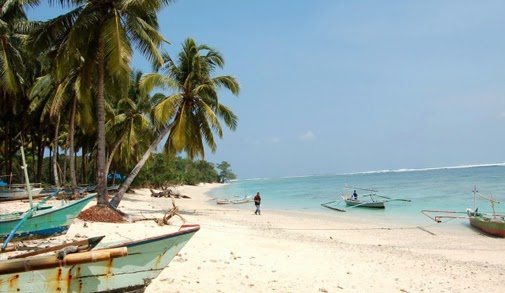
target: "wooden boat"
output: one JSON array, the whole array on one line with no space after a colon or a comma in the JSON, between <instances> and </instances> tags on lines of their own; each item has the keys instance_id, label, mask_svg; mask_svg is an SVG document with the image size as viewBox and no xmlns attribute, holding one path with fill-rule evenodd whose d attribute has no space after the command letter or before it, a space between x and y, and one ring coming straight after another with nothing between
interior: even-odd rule
<instances>
[{"instance_id":1,"label":"wooden boat","mask_svg":"<svg viewBox=\"0 0 505 293\"><path fill-rule=\"evenodd\" d=\"M45 196L40 194L43 190L41 183L34 183L30 184L27 180L27 184L13 184L12 181L14 174L10 173L12 174L6 175L2 175L1 177L8 177L8 183L3 181L0 177L0 201L18 200L27 199L29 198L29 192L31 192L32 198ZM30 187L28 191L28 186Z\"/></svg>"},{"instance_id":2,"label":"wooden boat","mask_svg":"<svg viewBox=\"0 0 505 293\"><path fill-rule=\"evenodd\" d=\"M89 195L81 199L69 202L64 202L59 206L43 206L47 201L59 193L59 189L41 201L35 206L33 205L31 188L27 171L27 167L25 159L23 146L21 146L21 151L25 180L30 202L30 209L25 212L17 212L0 215L0 239L5 239L1 249L5 250L11 239L42 238L66 233L74 219L89 202L96 197L96 194Z\"/></svg>"},{"instance_id":3,"label":"wooden boat","mask_svg":"<svg viewBox=\"0 0 505 293\"><path fill-rule=\"evenodd\" d=\"M347 195L348 193L346 190L346 194L342 195L340 201L333 201L321 204L321 206L334 210L344 212L347 210L338 206L341 202L345 202L346 206L350 208L360 207L378 209L385 209L385 203L392 201L403 201L410 202L410 199L400 199L383 196L377 194L378 191L374 189L369 189L353 187L346 187L346 188L356 189L369 192L366 194L360 195L359 197L355 197L351 195Z\"/></svg>"},{"instance_id":4,"label":"wooden boat","mask_svg":"<svg viewBox=\"0 0 505 293\"><path fill-rule=\"evenodd\" d=\"M357 199L352 199L351 197L343 196L342 197L342 198L345 202L347 206L355 207L360 206L360 207L373 208L385 208L385 207L384 203L387 201L374 200L371 196L370 200L366 201L361 200Z\"/></svg>"},{"instance_id":5,"label":"wooden boat","mask_svg":"<svg viewBox=\"0 0 505 293\"><path fill-rule=\"evenodd\" d=\"M11 189L0 189L0 201L19 200L26 199L30 198L27 190L22 188L13 188ZM32 194L32 198L38 197L39 195L41 196L45 196L40 194L43 189L44 188L32 188L31 191Z\"/></svg>"},{"instance_id":6,"label":"wooden boat","mask_svg":"<svg viewBox=\"0 0 505 293\"><path fill-rule=\"evenodd\" d=\"M422 213L438 223L442 222L442 219L455 219L457 218L468 219L471 226L493 236L501 237L505 237L505 215L496 213L495 204L501 203L492 197L485 196L477 192L476 186L473 190L474 196L474 209L469 208L464 212L451 211L431 210L422 210ZM477 196L478 196L490 202L492 206L492 213L488 214L479 212L476 206L476 202ZM430 215L435 213L435 216ZM466 214L464 215L457 215L459 214Z\"/></svg>"},{"instance_id":7,"label":"wooden boat","mask_svg":"<svg viewBox=\"0 0 505 293\"><path fill-rule=\"evenodd\" d=\"M221 205L228 204L243 204L253 202L253 201L251 198L251 196L245 196L244 198L238 199L229 198L219 199L216 200L216 203Z\"/></svg>"},{"instance_id":8,"label":"wooden boat","mask_svg":"<svg viewBox=\"0 0 505 293\"><path fill-rule=\"evenodd\" d=\"M0 215L0 239L7 239L3 244L7 243L12 239L43 238L66 233L74 219L88 203L96 197L96 194L89 195L81 199L62 203L61 205L53 206L43 206L47 201L59 192L58 190L51 195L47 197L36 206L24 212L18 212Z\"/></svg>"},{"instance_id":9,"label":"wooden boat","mask_svg":"<svg viewBox=\"0 0 505 293\"><path fill-rule=\"evenodd\" d=\"M153 279L157 277L183 247L200 228L199 225L183 225L178 232L158 236L134 241L111 245L98 245L94 250L65 255L61 253L45 256L33 256L17 259L7 260L0 263L0 292L143 292Z\"/></svg>"},{"instance_id":10,"label":"wooden boat","mask_svg":"<svg viewBox=\"0 0 505 293\"><path fill-rule=\"evenodd\" d=\"M499 237L505 237L505 215L499 215L495 214L491 215L487 215L480 213L467 210L469 221L472 226L491 235Z\"/></svg>"}]
</instances>

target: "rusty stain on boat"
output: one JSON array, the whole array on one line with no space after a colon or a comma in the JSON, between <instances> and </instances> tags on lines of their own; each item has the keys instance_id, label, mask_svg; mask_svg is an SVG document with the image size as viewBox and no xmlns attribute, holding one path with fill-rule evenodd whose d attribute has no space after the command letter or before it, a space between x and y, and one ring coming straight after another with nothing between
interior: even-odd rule
<instances>
[{"instance_id":1,"label":"rusty stain on boat","mask_svg":"<svg viewBox=\"0 0 505 293\"><path fill-rule=\"evenodd\" d=\"M19 278L19 274L14 275L12 278L9 279L9 288L14 288L18 290L19 290L19 286L18 282Z\"/></svg>"},{"instance_id":2,"label":"rusty stain on boat","mask_svg":"<svg viewBox=\"0 0 505 293\"><path fill-rule=\"evenodd\" d=\"M62 272L63 274L61 267L57 270L56 274L57 273L55 280L55 288L53 288L54 292L61 292L61 283L60 285L62 278Z\"/></svg>"}]
</instances>

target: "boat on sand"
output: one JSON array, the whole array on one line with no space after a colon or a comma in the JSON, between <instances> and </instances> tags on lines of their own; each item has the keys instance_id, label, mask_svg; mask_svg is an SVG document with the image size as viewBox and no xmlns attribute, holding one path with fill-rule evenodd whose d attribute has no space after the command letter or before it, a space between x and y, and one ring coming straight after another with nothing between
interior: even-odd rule
<instances>
[{"instance_id":1,"label":"boat on sand","mask_svg":"<svg viewBox=\"0 0 505 293\"><path fill-rule=\"evenodd\" d=\"M29 195L27 190L23 188L13 188L9 189L0 189L0 201L20 200L29 198ZM32 198L45 196L40 194L43 189L44 188L31 188Z\"/></svg>"},{"instance_id":2,"label":"boat on sand","mask_svg":"<svg viewBox=\"0 0 505 293\"><path fill-rule=\"evenodd\" d=\"M492 194L490 197L480 194L474 186L473 192L474 194L474 205L473 209L469 208L464 212L439 210L422 210L421 212L431 219L441 224L442 219L468 219L471 226L489 235L505 238L505 215L496 213L495 204L501 203L492 197ZM479 212L476 203L477 197L479 197L490 202L492 207L492 213L485 213Z\"/></svg>"},{"instance_id":3,"label":"boat on sand","mask_svg":"<svg viewBox=\"0 0 505 293\"><path fill-rule=\"evenodd\" d=\"M218 199L217 198L216 203L221 205L228 204L243 204L253 202L253 201L251 198L251 196L246 196L242 198L228 198Z\"/></svg>"},{"instance_id":4,"label":"boat on sand","mask_svg":"<svg viewBox=\"0 0 505 293\"><path fill-rule=\"evenodd\" d=\"M80 199L67 202L62 202L62 204L52 206L44 205L48 200L56 195L60 191L56 191L47 197L34 207L26 211L9 213L0 215L0 239L6 239L4 243L7 243L12 239L20 240L25 239L32 239L43 238L58 235L65 234L76 217L88 203L96 197L96 194L92 194Z\"/></svg>"},{"instance_id":5,"label":"boat on sand","mask_svg":"<svg viewBox=\"0 0 505 293\"><path fill-rule=\"evenodd\" d=\"M112 244L98 244L93 250L72 252L76 246L69 246L64 249L49 255L33 255L0 262L0 292L143 292L155 277L156 278L199 229L200 225L182 225L179 231L138 240Z\"/></svg>"},{"instance_id":6,"label":"boat on sand","mask_svg":"<svg viewBox=\"0 0 505 293\"><path fill-rule=\"evenodd\" d=\"M5 239L1 249L5 250L12 239L43 238L66 233L74 219L89 202L96 197L96 194L89 195L81 199L68 202L62 202L62 204L57 206L44 206L47 201L59 193L59 189L55 191L35 205L34 205L28 176L23 147L21 146L22 161L24 166L25 179L29 197L30 205L30 209L23 211L19 211L0 215L0 239Z\"/></svg>"}]
</instances>

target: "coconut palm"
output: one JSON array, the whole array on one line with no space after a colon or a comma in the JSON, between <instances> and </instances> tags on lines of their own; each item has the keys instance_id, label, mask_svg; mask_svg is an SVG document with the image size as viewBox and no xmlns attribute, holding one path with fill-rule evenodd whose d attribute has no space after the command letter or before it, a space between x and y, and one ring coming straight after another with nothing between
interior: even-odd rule
<instances>
[{"instance_id":1,"label":"coconut palm","mask_svg":"<svg viewBox=\"0 0 505 293\"><path fill-rule=\"evenodd\" d=\"M164 97L160 95L152 97L145 93L141 93L140 88L140 81L143 73L139 71L134 71L131 75L131 79L130 88L127 95L122 98L118 101L114 110L115 116L106 122L107 136L113 146L107 162L106 170L108 170L114 158L125 167L134 165L140 159L140 155L145 151L145 141L151 141L155 138L149 115L150 110Z\"/></svg>"},{"instance_id":2,"label":"coconut palm","mask_svg":"<svg viewBox=\"0 0 505 293\"><path fill-rule=\"evenodd\" d=\"M163 89L176 90L153 108L153 119L156 123L158 135L142 158L128 176L119 191L110 203L112 207L117 207L127 189L147 160L164 137L169 134L164 149L167 155L174 155L180 152L185 152L189 158L204 157L204 141L213 153L216 149L216 144L214 138L215 133L222 139L223 132L219 117L232 130L236 129L238 118L229 108L219 103L218 96L218 90L222 88L227 89L235 95L239 95L239 85L235 78L227 75L214 77L210 76L216 68L224 68L224 59L220 53L206 45L197 45L193 39L189 38L183 43L182 50L178 56L177 62L173 61L168 54L164 54L164 63L161 69L166 75L155 73L145 75L142 80L141 86L144 91L149 92L157 86Z\"/></svg>"},{"instance_id":3,"label":"coconut palm","mask_svg":"<svg viewBox=\"0 0 505 293\"><path fill-rule=\"evenodd\" d=\"M79 85L80 72L80 68L75 68L64 77L64 80L58 81L53 72L40 77L34 84L30 92L32 99L31 107L32 111L39 109L41 122L45 120L51 119L56 122L55 136L53 143L56 154L58 153L58 144L60 120L61 118L68 119L62 122L68 122L67 139L67 147L69 151L69 166L71 185L74 194L77 194L77 182L75 170L75 148L74 139L77 121L79 122L80 129L87 131L93 131L93 117L91 108L92 104L91 97L78 95L82 92L76 90L75 85ZM56 160L57 154L53 159L53 169L56 187L60 186ZM46 70L52 72L53 68L49 68ZM69 116L64 114L69 112Z\"/></svg>"},{"instance_id":4,"label":"coconut palm","mask_svg":"<svg viewBox=\"0 0 505 293\"><path fill-rule=\"evenodd\" d=\"M0 85L4 93L8 93L13 94L18 93L22 90L23 78L25 72L23 48L23 40L26 36L29 30L30 26L25 12L22 6L27 2L35 2L31 1L0 0Z\"/></svg>"},{"instance_id":5,"label":"coconut palm","mask_svg":"<svg viewBox=\"0 0 505 293\"><path fill-rule=\"evenodd\" d=\"M60 79L73 69L83 64L78 87L81 95L86 96L91 89L95 89L94 95L97 118L97 158L96 162L97 174L97 205L108 205L106 181L105 98L106 94L105 89L128 89L133 44L154 63L161 64L162 60L157 48L165 40L159 33L156 12L172 1L168 0L148 0L140 1L118 0L68 0L60 2L64 5L76 7L68 13L48 21L47 30L41 30L38 35L33 36L32 42L39 47L45 44L49 45L56 37L62 40L58 47L57 62L57 75Z\"/></svg>"},{"instance_id":6,"label":"coconut palm","mask_svg":"<svg viewBox=\"0 0 505 293\"><path fill-rule=\"evenodd\" d=\"M26 36L31 26L27 19L23 6L26 3L30 4L34 1L0 0L0 108L0 126L4 131L4 137L0 137L3 145L1 148L6 161L6 173L12 172L12 160L17 146L12 138L24 128L18 123L12 123L19 119L19 115L23 114L26 108L24 92L27 82L25 62L27 58L23 48L23 40Z\"/></svg>"}]
</instances>

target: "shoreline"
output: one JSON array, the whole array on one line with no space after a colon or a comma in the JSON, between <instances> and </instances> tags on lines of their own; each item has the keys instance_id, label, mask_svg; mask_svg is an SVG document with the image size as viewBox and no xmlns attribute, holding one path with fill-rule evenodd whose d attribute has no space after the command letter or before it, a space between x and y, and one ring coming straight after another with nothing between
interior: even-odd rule
<instances>
[{"instance_id":1,"label":"shoreline","mask_svg":"<svg viewBox=\"0 0 505 293\"><path fill-rule=\"evenodd\" d=\"M372 223L339 215L318 215L301 212L281 211L262 208L262 216L254 216L254 205L219 206L213 202L208 194L213 189L212 184L195 187L185 187L182 193L192 196L191 202L180 202L182 211L189 212L197 195L203 205L191 218L203 227L182 251L181 259L175 259L146 292L344 292L384 291L391 292L500 292L505 281L505 251L503 239L481 235L471 228L454 230L451 225L430 224L429 230L416 227L405 228L398 224L384 227L382 223Z\"/></svg>"},{"instance_id":2,"label":"shoreline","mask_svg":"<svg viewBox=\"0 0 505 293\"><path fill-rule=\"evenodd\" d=\"M181 186L173 189L191 199L174 199L180 213L188 224L198 224L202 227L174 259L148 287L146 292L295 292L501 292L505 278L505 239L484 236L471 229L452 229L452 226L436 224L426 227L407 226L393 223L373 222L343 214L312 214L303 212L282 211L263 208L261 216L254 215L254 204L234 205L217 205L208 192L222 184L205 184L197 186ZM121 224L86 222L76 219L66 235L51 238L42 242L54 244L81 237L105 235L104 243L127 239L138 239L177 230L183 222L177 216L169 221L171 225L160 227L153 220ZM171 198L151 198L149 189L140 189L134 194L127 194L120 204L120 209L137 218L161 217L172 205ZM97 203L93 201L87 208Z\"/></svg>"}]
</instances>

